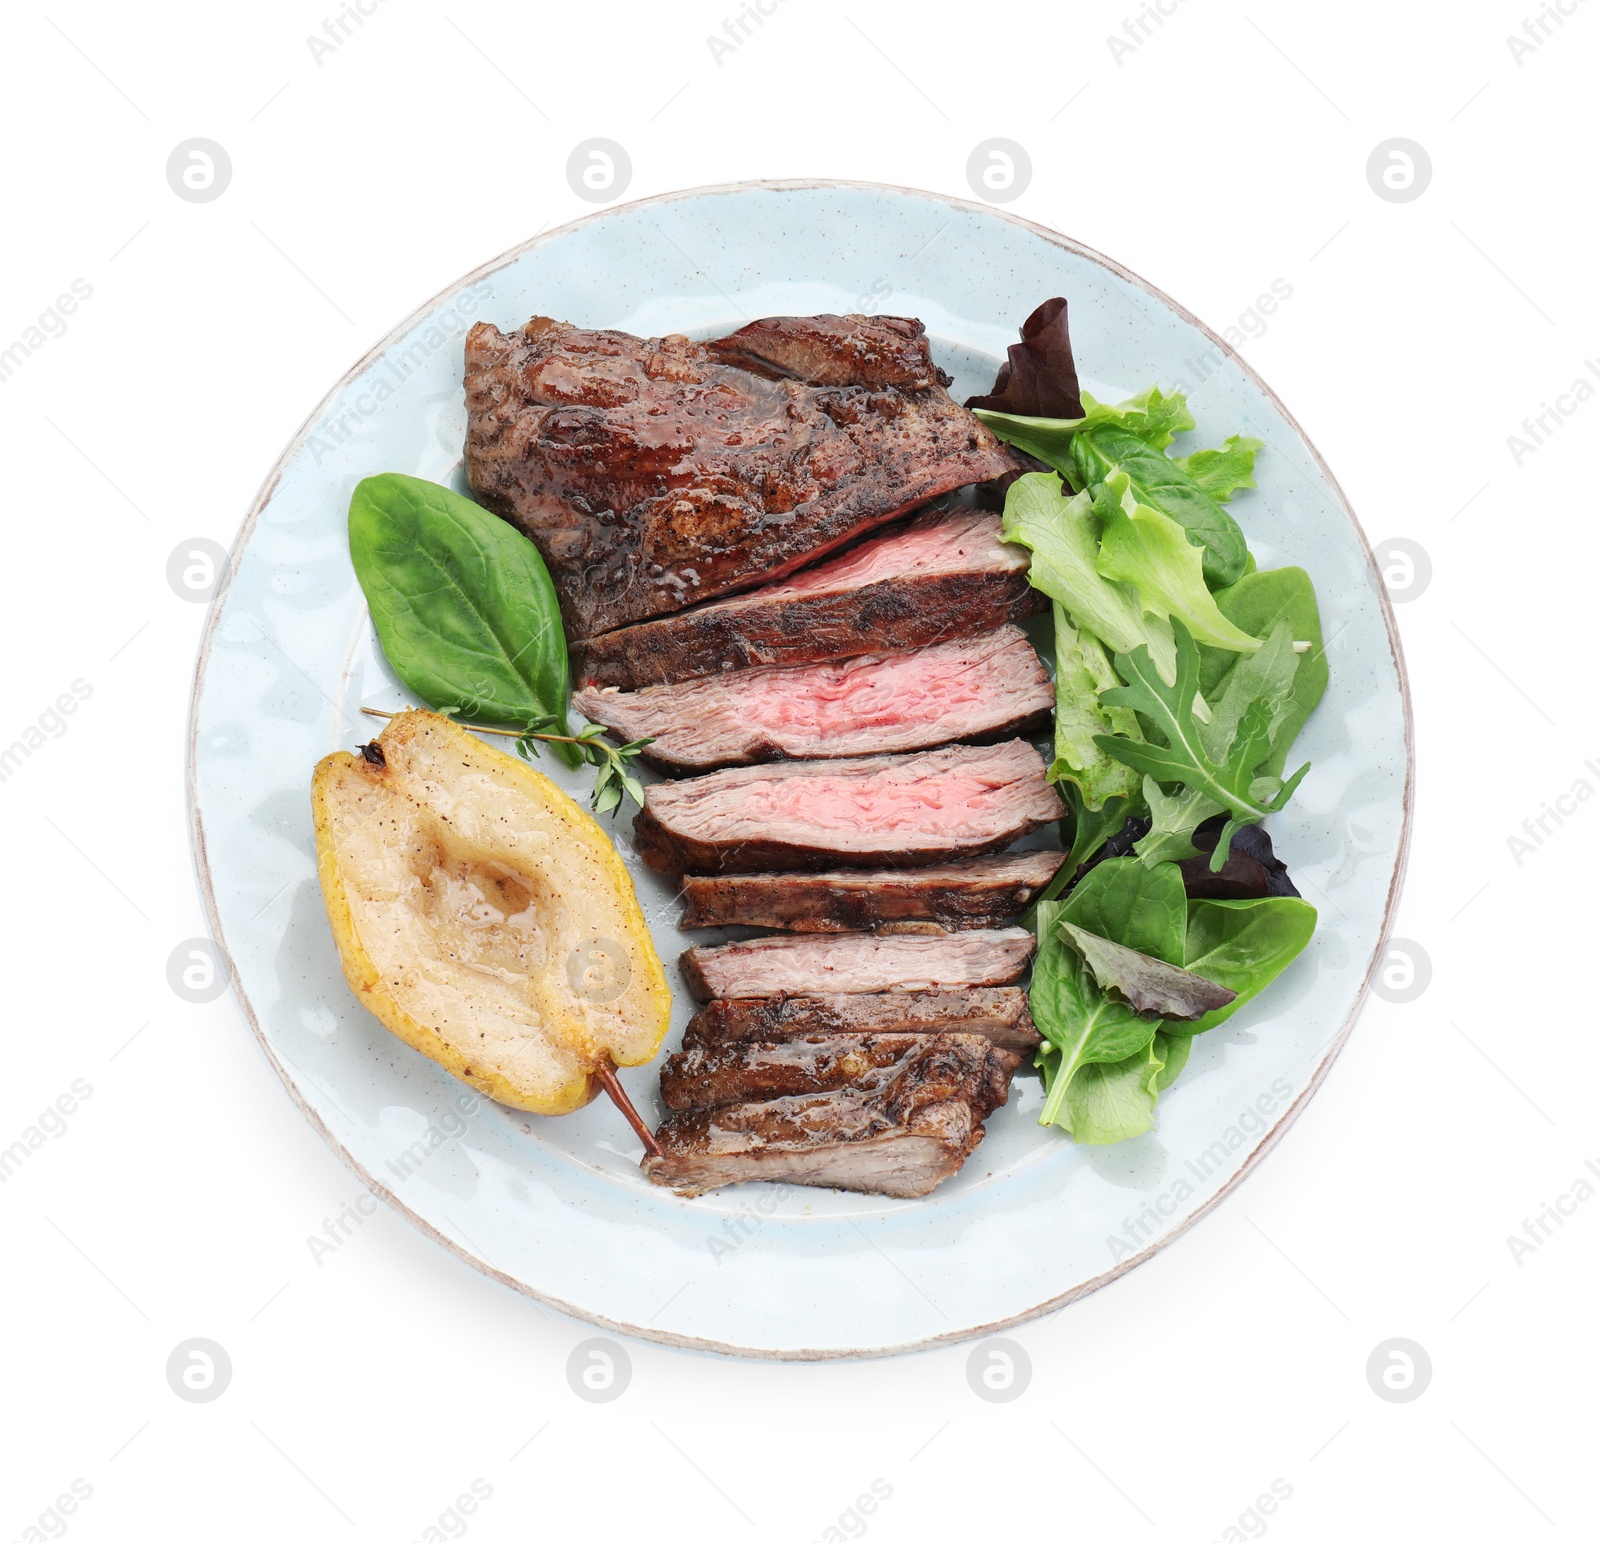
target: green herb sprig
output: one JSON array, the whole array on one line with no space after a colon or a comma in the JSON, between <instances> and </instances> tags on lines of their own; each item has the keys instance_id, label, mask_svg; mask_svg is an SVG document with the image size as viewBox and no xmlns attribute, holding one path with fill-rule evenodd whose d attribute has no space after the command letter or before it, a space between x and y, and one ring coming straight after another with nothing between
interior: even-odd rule
<instances>
[{"instance_id":1,"label":"green herb sprig","mask_svg":"<svg viewBox=\"0 0 1600 1543\"><path fill-rule=\"evenodd\" d=\"M550 731L564 725L560 715L552 714L533 719L521 729L459 720L446 711L462 727L478 732L512 738L519 755L529 761L539 758L541 742L570 746L582 762L599 768L591 795L591 807L597 815L617 810L625 792L642 808L644 801L643 784L627 770L654 737L650 736L617 747L604 740L604 726L590 723L577 735ZM400 714L364 706L363 714L388 719Z\"/></svg>"}]
</instances>

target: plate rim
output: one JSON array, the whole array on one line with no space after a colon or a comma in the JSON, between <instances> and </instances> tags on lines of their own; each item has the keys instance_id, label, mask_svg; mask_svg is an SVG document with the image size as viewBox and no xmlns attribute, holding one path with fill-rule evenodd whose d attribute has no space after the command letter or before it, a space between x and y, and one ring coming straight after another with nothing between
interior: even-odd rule
<instances>
[{"instance_id":1,"label":"plate rim","mask_svg":"<svg viewBox=\"0 0 1600 1543\"><path fill-rule=\"evenodd\" d=\"M1128 267L1070 236L1002 208L932 190L870 180L831 178L748 179L673 190L608 206L534 235L443 286L362 354L312 408L265 476L230 547L226 569L212 597L197 649L186 732L185 798L196 881L211 936L228 969L231 997L273 1071L299 1112L367 1189L425 1236L480 1273L519 1294L578 1320L628 1337L679 1349L752 1360L787 1362L873 1360L982 1339L1053 1313L1108 1285L1176 1241L1238 1188L1275 1146L1320 1087L1354 1028L1390 939L1409 861L1414 813L1416 762L1411 691L1394 610L1370 544L1339 481L1297 418L1248 360L1195 314ZM264 509L326 408L388 349L451 295L574 229L653 205L731 193L808 191L848 188L922 199L1009 222L1134 284L1196 329L1257 387L1298 436L1318 467L1359 544L1381 612L1400 693L1405 749L1400 838L1377 941L1350 1009L1301 1093L1262 1137L1227 1183L1169 1233L1092 1278L1032 1307L989 1323L880 1347L763 1349L619 1321L542 1291L508 1274L443 1234L383 1183L339 1140L301 1091L265 1034L253 1004L241 989L233 967L214 887L198 796L198 718L208 663L227 595Z\"/></svg>"}]
</instances>

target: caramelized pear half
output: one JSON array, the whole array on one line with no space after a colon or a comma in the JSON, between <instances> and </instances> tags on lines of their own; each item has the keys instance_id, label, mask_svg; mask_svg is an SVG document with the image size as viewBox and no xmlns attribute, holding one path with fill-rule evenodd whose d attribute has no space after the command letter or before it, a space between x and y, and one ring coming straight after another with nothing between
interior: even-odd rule
<instances>
[{"instance_id":1,"label":"caramelized pear half","mask_svg":"<svg viewBox=\"0 0 1600 1543\"><path fill-rule=\"evenodd\" d=\"M601 1088L596 1069L607 1059L622 1067L653 1059L669 1024L670 992L627 871L601 827L546 777L440 715L415 710L396 717L362 755L330 754L315 767L312 792L319 874L324 900L347 980L359 1000L393 1033L496 1102L545 1115L563 1114L584 1106Z\"/></svg>"}]
</instances>

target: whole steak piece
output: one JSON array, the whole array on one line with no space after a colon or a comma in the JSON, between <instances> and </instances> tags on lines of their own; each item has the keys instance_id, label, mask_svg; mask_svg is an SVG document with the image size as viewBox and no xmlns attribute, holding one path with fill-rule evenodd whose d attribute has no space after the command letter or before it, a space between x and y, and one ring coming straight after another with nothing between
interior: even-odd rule
<instances>
[{"instance_id":1,"label":"whole steak piece","mask_svg":"<svg viewBox=\"0 0 1600 1543\"><path fill-rule=\"evenodd\" d=\"M949 380L933 365L921 322L894 317L820 316L765 319L705 345L674 335L646 340L619 331L587 330L539 316L509 335L484 322L472 327L465 344L466 472L473 495L535 540L551 570L569 636L576 641L779 576L881 522L947 492L1015 470L1013 454L944 391Z\"/></svg>"}]
</instances>

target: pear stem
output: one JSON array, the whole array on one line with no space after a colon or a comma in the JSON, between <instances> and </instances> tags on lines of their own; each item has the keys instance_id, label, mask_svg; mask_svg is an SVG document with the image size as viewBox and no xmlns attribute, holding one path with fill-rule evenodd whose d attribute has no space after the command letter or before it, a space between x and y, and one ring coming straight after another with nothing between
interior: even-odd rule
<instances>
[{"instance_id":1,"label":"pear stem","mask_svg":"<svg viewBox=\"0 0 1600 1543\"><path fill-rule=\"evenodd\" d=\"M645 1123L617 1078L615 1064L608 1058L603 1058L597 1068L597 1072L608 1095L642 1142L649 1154L656 1157L665 1157L664 1153L658 1141Z\"/></svg>"}]
</instances>

